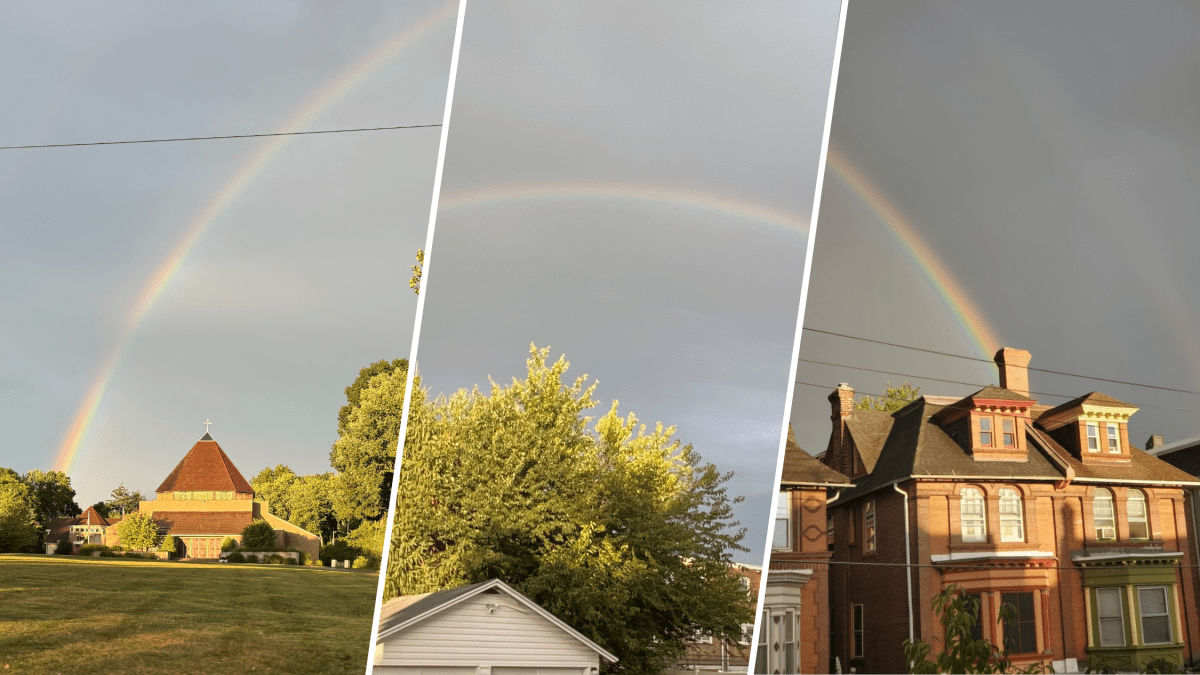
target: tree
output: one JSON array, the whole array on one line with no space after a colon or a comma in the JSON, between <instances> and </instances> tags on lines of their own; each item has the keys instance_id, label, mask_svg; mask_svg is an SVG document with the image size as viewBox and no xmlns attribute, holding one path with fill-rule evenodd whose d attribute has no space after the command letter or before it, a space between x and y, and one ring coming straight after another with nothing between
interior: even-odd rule
<instances>
[{"instance_id":1,"label":"tree","mask_svg":"<svg viewBox=\"0 0 1200 675\"><path fill-rule=\"evenodd\" d=\"M62 517L72 517L83 512L75 501L75 492L71 485L70 479L65 473L57 471L44 472L34 469L21 476L21 480L30 488L36 523L40 533L49 527L52 519Z\"/></svg>"},{"instance_id":2,"label":"tree","mask_svg":"<svg viewBox=\"0 0 1200 675\"><path fill-rule=\"evenodd\" d=\"M146 497L139 491L134 491L130 492L122 483L115 489L111 492L111 498L105 502L111 514L131 514L139 510L140 502L146 501Z\"/></svg>"},{"instance_id":3,"label":"tree","mask_svg":"<svg viewBox=\"0 0 1200 675\"><path fill-rule=\"evenodd\" d=\"M354 384L346 390L349 405L341 409L346 412L344 420L339 413L339 439L334 443L330 456L331 466L337 471L333 494L334 514L346 532L363 520L378 520L386 514L390 497L407 377L407 360L397 360L390 363L381 361L363 369Z\"/></svg>"},{"instance_id":4,"label":"tree","mask_svg":"<svg viewBox=\"0 0 1200 675\"><path fill-rule=\"evenodd\" d=\"M37 543L39 535L34 504L34 496L31 489L22 481L17 473L10 469L0 469L0 552L20 552L31 548Z\"/></svg>"},{"instance_id":5,"label":"tree","mask_svg":"<svg viewBox=\"0 0 1200 675\"><path fill-rule=\"evenodd\" d=\"M117 525L117 532L122 546L128 550L148 551L156 548L159 542L158 525L153 519L150 513L135 510L124 517Z\"/></svg>"},{"instance_id":6,"label":"tree","mask_svg":"<svg viewBox=\"0 0 1200 675\"><path fill-rule=\"evenodd\" d=\"M170 535L162 537L162 540L158 546L158 551L168 553L168 557L174 557L177 551L176 538Z\"/></svg>"},{"instance_id":7,"label":"tree","mask_svg":"<svg viewBox=\"0 0 1200 675\"><path fill-rule=\"evenodd\" d=\"M106 502L101 501L91 505L102 517L107 518L112 514L111 510Z\"/></svg>"},{"instance_id":8,"label":"tree","mask_svg":"<svg viewBox=\"0 0 1200 675\"><path fill-rule=\"evenodd\" d=\"M291 488L298 478L296 474L287 466L281 464L273 468L265 468L261 471L250 481L256 495L269 503L269 512L285 520L291 521L291 514L289 494Z\"/></svg>"},{"instance_id":9,"label":"tree","mask_svg":"<svg viewBox=\"0 0 1200 675\"><path fill-rule=\"evenodd\" d=\"M740 549L745 530L737 527L725 485L729 478L673 437L676 429L658 424L650 431L632 415L620 416L616 404L596 422L584 413L595 405L585 376L565 385L566 359L547 365L549 350L531 346L527 377L505 387L493 382L488 396L476 388L428 403L422 390L413 390L384 597L435 591L494 578L503 579L621 659L614 669L624 673L658 673L683 654L685 642L698 633L736 641L742 637L741 625L753 620L740 580L729 572L732 552Z\"/></svg>"},{"instance_id":10,"label":"tree","mask_svg":"<svg viewBox=\"0 0 1200 675\"><path fill-rule=\"evenodd\" d=\"M240 549L244 551L274 551L277 547L276 531L264 520L256 520L243 529Z\"/></svg>"},{"instance_id":11,"label":"tree","mask_svg":"<svg viewBox=\"0 0 1200 675\"><path fill-rule=\"evenodd\" d=\"M883 396L873 398L868 395L861 397L855 404L856 408L862 410L874 410L891 412L898 410L917 398L921 387L912 387L908 382L904 382L898 387L892 386L889 380Z\"/></svg>"},{"instance_id":12,"label":"tree","mask_svg":"<svg viewBox=\"0 0 1200 675\"><path fill-rule=\"evenodd\" d=\"M412 275L409 282L409 286L418 296L420 292L420 283L422 275L424 258L424 253L423 249L419 249L416 255L417 264L411 267Z\"/></svg>"},{"instance_id":13,"label":"tree","mask_svg":"<svg viewBox=\"0 0 1200 675\"><path fill-rule=\"evenodd\" d=\"M333 509L333 493L335 482L335 474L329 472L321 474L312 474L298 477L289 489L288 500L291 516L290 522L322 537L322 541L332 541L338 533L338 522Z\"/></svg>"}]
</instances>

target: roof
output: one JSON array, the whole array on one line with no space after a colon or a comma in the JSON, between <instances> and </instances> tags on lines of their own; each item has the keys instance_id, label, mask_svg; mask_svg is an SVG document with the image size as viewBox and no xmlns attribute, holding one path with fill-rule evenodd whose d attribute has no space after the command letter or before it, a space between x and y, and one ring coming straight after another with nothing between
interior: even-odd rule
<instances>
[{"instance_id":1,"label":"roof","mask_svg":"<svg viewBox=\"0 0 1200 675\"><path fill-rule=\"evenodd\" d=\"M254 489L245 479L217 443L207 432L191 449L157 489L156 493L175 491L231 491L241 493L254 493Z\"/></svg>"},{"instance_id":2,"label":"roof","mask_svg":"<svg viewBox=\"0 0 1200 675\"><path fill-rule=\"evenodd\" d=\"M1158 483L1200 485L1200 479L1135 447L1129 447L1130 462L1118 464L1085 464L1036 427L1027 433L1029 452L1027 462L976 460L930 418L954 404L940 405L921 397L889 415L891 425L886 425L855 410L846 424L852 425L858 420L860 429L857 433L851 425L851 433L865 464L873 453L876 458L870 472L853 487L842 492L839 501L851 499L912 477L935 476L1021 481L1036 480L1062 480L1070 475L1072 480L1085 482ZM1043 414L1083 403L1109 406L1130 406L1098 392L1093 392ZM1001 400L1031 400L1021 395L998 387L988 387L968 397ZM930 397L943 404L946 399Z\"/></svg>"},{"instance_id":3,"label":"roof","mask_svg":"<svg viewBox=\"0 0 1200 675\"><path fill-rule=\"evenodd\" d=\"M238 535L254 520L250 511L223 512L187 511L156 511L152 513L153 520L157 523L160 534L185 535Z\"/></svg>"},{"instance_id":4,"label":"roof","mask_svg":"<svg viewBox=\"0 0 1200 675\"><path fill-rule=\"evenodd\" d=\"M380 623L376 637L377 641L422 621L479 594L490 591L502 593L535 612L597 653L611 663L618 662L617 657L590 640L549 612L499 579L493 579L488 581L416 596L401 596L390 600L380 608Z\"/></svg>"},{"instance_id":5,"label":"roof","mask_svg":"<svg viewBox=\"0 0 1200 675\"><path fill-rule=\"evenodd\" d=\"M781 480L783 485L811 485L850 486L851 482L849 478L824 464L799 447L795 440L793 429L789 423Z\"/></svg>"},{"instance_id":6,"label":"roof","mask_svg":"<svg viewBox=\"0 0 1200 675\"><path fill-rule=\"evenodd\" d=\"M1007 400L1032 402L1035 400L1027 396L1011 390L992 385L990 385L965 398L972 399L997 400Z\"/></svg>"},{"instance_id":7,"label":"roof","mask_svg":"<svg viewBox=\"0 0 1200 675\"><path fill-rule=\"evenodd\" d=\"M1136 409L1137 406L1121 401L1097 391L1094 391L1066 402L1044 412L1042 415L1049 417L1054 416L1085 404L1089 404L1108 407L1115 407Z\"/></svg>"},{"instance_id":8,"label":"roof","mask_svg":"<svg viewBox=\"0 0 1200 675\"><path fill-rule=\"evenodd\" d=\"M862 463L867 472L873 471L885 443L892 428L894 418L891 412L870 410L855 410L847 421L847 427L858 451Z\"/></svg>"}]
</instances>

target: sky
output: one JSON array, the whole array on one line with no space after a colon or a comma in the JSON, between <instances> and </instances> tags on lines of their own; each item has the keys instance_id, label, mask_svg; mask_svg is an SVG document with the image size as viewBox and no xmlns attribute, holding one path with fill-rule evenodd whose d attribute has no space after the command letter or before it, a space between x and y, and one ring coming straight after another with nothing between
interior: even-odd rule
<instances>
[{"instance_id":1,"label":"sky","mask_svg":"<svg viewBox=\"0 0 1200 675\"><path fill-rule=\"evenodd\" d=\"M838 20L839 3L612 2L588 3L472 1L466 11L433 248L429 253L418 362L423 384L434 395L524 376L531 342L569 360L568 378L586 373L596 380L597 415L606 412L612 400L647 424L676 425L678 438L722 470L735 472L728 491L747 497L735 514L748 532L737 562L762 563L795 328Z\"/></svg>"},{"instance_id":2,"label":"sky","mask_svg":"<svg viewBox=\"0 0 1200 675\"><path fill-rule=\"evenodd\" d=\"M1055 2L927 2L855 0L849 5L805 322L811 328L990 360L1003 345L1032 352L1030 367L1200 392L1200 226L1200 6L1188 3ZM800 351L792 418L800 445L814 454L825 451L830 431L828 394L842 381L863 393L880 394L888 382L909 381L928 394L965 395L999 378L990 364L890 347L804 330ZM1034 398L1051 406L1094 390L1143 407L1130 420L1130 441L1141 448L1151 433L1173 440L1200 433L1200 396L1033 371L1029 376ZM847 366L892 371L891 375L851 369Z\"/></svg>"},{"instance_id":3,"label":"sky","mask_svg":"<svg viewBox=\"0 0 1200 675\"><path fill-rule=\"evenodd\" d=\"M49 470L66 461L81 506L105 499L118 484L151 494L212 422L211 432L246 477L282 462L300 474L326 471L344 390L361 368L380 359L408 356L416 303L407 286L409 258L426 236L440 129L434 128L309 136L0 151L0 283L10 291L0 297L0 467ZM441 123L458 3L413 1L402 3L205 3L193 6L134 3L5 3L0 10L0 60L13 66L0 70L0 146L48 144ZM73 443L72 425L94 407L89 424Z\"/></svg>"}]
</instances>

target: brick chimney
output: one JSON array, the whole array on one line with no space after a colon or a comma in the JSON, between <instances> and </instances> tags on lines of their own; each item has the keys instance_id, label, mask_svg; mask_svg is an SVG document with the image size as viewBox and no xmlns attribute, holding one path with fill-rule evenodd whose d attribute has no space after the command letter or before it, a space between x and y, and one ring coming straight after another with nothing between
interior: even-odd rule
<instances>
[{"instance_id":1,"label":"brick chimney","mask_svg":"<svg viewBox=\"0 0 1200 675\"><path fill-rule=\"evenodd\" d=\"M1007 389L1025 396L1029 396L1028 371L1027 367L1031 359L1031 354L1024 350L1008 348L1002 348L996 354L994 359L999 369L999 383L1001 388Z\"/></svg>"},{"instance_id":2,"label":"brick chimney","mask_svg":"<svg viewBox=\"0 0 1200 675\"><path fill-rule=\"evenodd\" d=\"M1146 442L1145 447L1146 450L1152 450L1162 446L1165 444L1165 439L1163 435L1154 434L1150 436Z\"/></svg>"},{"instance_id":3,"label":"brick chimney","mask_svg":"<svg viewBox=\"0 0 1200 675\"><path fill-rule=\"evenodd\" d=\"M846 422L851 417L854 406L854 389L847 383L840 383L837 389L829 395L828 399L831 404L831 416L832 428L830 440L824 457L825 463L832 468L844 474L853 475L853 457L850 446L850 438Z\"/></svg>"}]
</instances>

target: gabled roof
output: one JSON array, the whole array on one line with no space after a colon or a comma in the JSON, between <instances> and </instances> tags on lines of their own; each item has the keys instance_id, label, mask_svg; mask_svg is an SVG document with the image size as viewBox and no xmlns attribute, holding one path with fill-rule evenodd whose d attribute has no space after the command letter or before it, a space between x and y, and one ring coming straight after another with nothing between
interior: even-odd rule
<instances>
[{"instance_id":1,"label":"gabled roof","mask_svg":"<svg viewBox=\"0 0 1200 675\"><path fill-rule=\"evenodd\" d=\"M1075 479L1087 482L1136 482L1181 483L1200 485L1200 479L1143 450L1129 445L1130 462L1126 464L1086 464L1077 458L1059 444L1047 433L1037 434L1037 442L1053 451L1057 457L1071 467L1075 475Z\"/></svg>"},{"instance_id":2,"label":"gabled roof","mask_svg":"<svg viewBox=\"0 0 1200 675\"><path fill-rule=\"evenodd\" d=\"M999 400L1024 401L1031 402L1035 400L1027 396L1011 390L992 385L989 385L965 398L970 399Z\"/></svg>"},{"instance_id":3,"label":"gabled roof","mask_svg":"<svg viewBox=\"0 0 1200 675\"><path fill-rule=\"evenodd\" d=\"M156 493L175 491L231 491L241 493L254 493L253 489L213 438L207 432L189 451L171 473L157 489Z\"/></svg>"},{"instance_id":4,"label":"gabled roof","mask_svg":"<svg viewBox=\"0 0 1200 675\"><path fill-rule=\"evenodd\" d=\"M618 658L593 642L552 614L499 579L492 580L417 596L403 596L390 600L381 607L380 614L381 618L376 640L378 641L423 621L464 601L485 592L492 591L506 595L544 618L611 663L617 662Z\"/></svg>"},{"instance_id":5,"label":"gabled roof","mask_svg":"<svg viewBox=\"0 0 1200 675\"><path fill-rule=\"evenodd\" d=\"M1107 407L1130 408L1137 408L1137 406L1123 402L1097 391L1094 391L1066 402L1048 410L1041 414L1048 418L1078 407L1084 404L1089 404Z\"/></svg>"},{"instance_id":6,"label":"gabled roof","mask_svg":"<svg viewBox=\"0 0 1200 675\"><path fill-rule=\"evenodd\" d=\"M873 471L890 432L894 421L892 413L886 411L864 410L854 410L851 416L846 422L849 431L864 467L868 473Z\"/></svg>"},{"instance_id":7,"label":"gabled roof","mask_svg":"<svg viewBox=\"0 0 1200 675\"><path fill-rule=\"evenodd\" d=\"M840 487L848 487L852 484L849 478L824 464L799 447L795 440L793 429L789 423L781 480L781 485L810 485Z\"/></svg>"}]
</instances>

